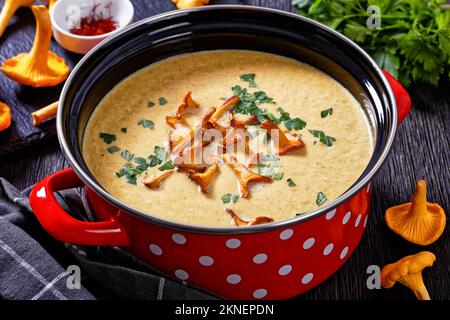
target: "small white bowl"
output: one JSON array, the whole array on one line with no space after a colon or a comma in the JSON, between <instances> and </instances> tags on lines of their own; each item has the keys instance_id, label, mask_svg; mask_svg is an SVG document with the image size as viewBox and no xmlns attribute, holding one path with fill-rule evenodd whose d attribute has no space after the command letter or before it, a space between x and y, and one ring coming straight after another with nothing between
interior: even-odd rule
<instances>
[{"instance_id":1,"label":"small white bowl","mask_svg":"<svg viewBox=\"0 0 450 320\"><path fill-rule=\"evenodd\" d=\"M51 20L53 27L53 35L57 42L64 48L70 51L81 54L85 54L100 42L128 25L132 22L134 12L134 8L130 0L57 0L50 13ZM116 30L105 34L93 36L84 36L71 33L70 30L83 18L89 15L96 4L96 13L103 13L104 18L111 18L117 22L118 26Z\"/></svg>"}]
</instances>

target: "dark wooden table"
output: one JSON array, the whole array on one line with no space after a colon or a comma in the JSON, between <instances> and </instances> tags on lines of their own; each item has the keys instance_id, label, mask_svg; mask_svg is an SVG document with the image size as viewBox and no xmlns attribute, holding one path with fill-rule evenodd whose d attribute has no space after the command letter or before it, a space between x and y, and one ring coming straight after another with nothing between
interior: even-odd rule
<instances>
[{"instance_id":1,"label":"dark wooden table","mask_svg":"<svg viewBox=\"0 0 450 320\"><path fill-rule=\"evenodd\" d=\"M450 299L450 231L448 227L441 238L431 246L422 247L411 244L398 237L387 228L383 218L386 208L396 204L408 202L416 181L421 178L425 178L429 185L428 197L430 201L440 203L448 213L450 209L449 193L450 187L450 83L443 80L438 88L420 85L412 85L409 89L413 102L413 109L410 115L399 128L397 138L388 160L374 182L373 191L372 211L367 230L360 245L345 266L321 285L296 299L414 299L413 295L400 284L389 290L369 290L366 285L367 276L366 271L368 266L373 265L383 266L407 255L416 253L423 250L428 250L436 254L437 260L434 266L424 271L424 279L433 299ZM45 142L11 155L0 158L0 176L4 177L18 188L25 188L50 174L68 166L59 148L57 140L53 138ZM175 9L169 0L134 0L138 19L148 15ZM235 3L264 6L291 11L291 0L246 0L244 1L213 1L213 3ZM45 99L36 92L35 98L41 100Z\"/></svg>"}]
</instances>

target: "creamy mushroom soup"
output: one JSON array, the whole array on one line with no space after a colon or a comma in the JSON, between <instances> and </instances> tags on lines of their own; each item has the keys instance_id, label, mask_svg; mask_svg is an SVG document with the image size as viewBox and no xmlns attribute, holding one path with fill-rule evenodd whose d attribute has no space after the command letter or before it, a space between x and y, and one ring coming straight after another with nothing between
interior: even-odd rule
<instances>
[{"instance_id":1,"label":"creamy mushroom soup","mask_svg":"<svg viewBox=\"0 0 450 320\"><path fill-rule=\"evenodd\" d=\"M250 225L282 220L313 210L334 200L350 188L366 168L372 153L372 139L368 120L359 103L342 85L324 73L306 64L285 57L259 52L235 50L218 50L176 56L151 65L133 74L114 87L101 101L91 116L84 135L82 153L88 167L94 177L110 194L140 211L168 220L195 225L212 226L235 226Z\"/></svg>"}]
</instances>

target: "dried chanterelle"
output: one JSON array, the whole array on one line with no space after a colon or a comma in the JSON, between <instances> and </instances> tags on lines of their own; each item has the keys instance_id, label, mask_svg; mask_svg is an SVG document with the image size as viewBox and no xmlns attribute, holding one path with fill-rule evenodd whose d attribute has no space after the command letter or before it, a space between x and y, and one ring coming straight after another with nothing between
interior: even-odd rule
<instances>
[{"instance_id":1,"label":"dried chanterelle","mask_svg":"<svg viewBox=\"0 0 450 320\"><path fill-rule=\"evenodd\" d=\"M17 10L21 7L30 7L34 4L34 0L5 0L4 3L2 10L0 14L0 37L2 36L5 30L6 29L11 18Z\"/></svg>"},{"instance_id":2,"label":"dried chanterelle","mask_svg":"<svg viewBox=\"0 0 450 320\"><path fill-rule=\"evenodd\" d=\"M418 300L430 300L429 294L424 284L422 276L422 271L424 268L432 266L436 258L434 254L428 251L424 251L419 253L405 257L394 263L387 265L382 269L381 276L381 284L383 288L391 288L397 281L410 289L414 293Z\"/></svg>"},{"instance_id":3,"label":"dried chanterelle","mask_svg":"<svg viewBox=\"0 0 450 320\"><path fill-rule=\"evenodd\" d=\"M32 6L32 10L36 19L36 33L34 43L30 53L22 53L17 56L5 61L2 67L2 70L6 76L24 85L36 87L47 87L57 85L66 80L69 74L69 68L61 57L49 50L52 34L52 28L49 15L48 10L45 6Z\"/></svg>"},{"instance_id":4,"label":"dried chanterelle","mask_svg":"<svg viewBox=\"0 0 450 320\"><path fill-rule=\"evenodd\" d=\"M386 212L385 219L387 224L390 229L408 241L423 246L428 245L436 241L443 233L446 223L446 216L442 207L435 203L428 203L426 197L426 183L423 179L417 182L415 193L411 202L389 208Z\"/></svg>"},{"instance_id":5,"label":"dried chanterelle","mask_svg":"<svg viewBox=\"0 0 450 320\"><path fill-rule=\"evenodd\" d=\"M228 208L227 207L226 211L231 217L236 225L237 226L249 226L262 224L269 223L274 221L272 218L263 216L259 217L246 221L241 218L232 210Z\"/></svg>"},{"instance_id":6,"label":"dried chanterelle","mask_svg":"<svg viewBox=\"0 0 450 320\"><path fill-rule=\"evenodd\" d=\"M176 6L179 9L184 9L194 7L201 6L209 4L209 0L172 0L172 1Z\"/></svg>"}]
</instances>

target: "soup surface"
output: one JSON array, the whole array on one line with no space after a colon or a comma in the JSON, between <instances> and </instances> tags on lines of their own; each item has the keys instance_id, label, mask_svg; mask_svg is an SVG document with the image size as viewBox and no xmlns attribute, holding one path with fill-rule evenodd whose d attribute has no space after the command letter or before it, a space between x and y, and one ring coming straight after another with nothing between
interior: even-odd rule
<instances>
[{"instance_id":1,"label":"soup surface","mask_svg":"<svg viewBox=\"0 0 450 320\"><path fill-rule=\"evenodd\" d=\"M235 50L219 50L176 56L151 65L133 74L118 84L102 100L91 116L84 135L82 153L88 167L95 178L110 194L141 211L169 220L195 225L218 226L232 226L254 221L258 216L280 221L313 210L339 197L357 180L368 164L372 151L371 135L367 118L355 98L339 83L324 73L306 64L280 56L259 52ZM202 159L199 166L177 168L177 156L184 147L174 147L178 137L184 137L195 127L199 128L201 120L210 107L215 106L217 111L233 95L236 103L226 108L215 123L211 119L203 129L227 129L225 136L238 126L239 121L251 122L239 127L249 138L237 135L235 149L225 149L215 140L211 144L210 161L207 166ZM192 92L193 106L187 106L184 115L181 107L174 129L166 120L166 116L173 116L188 91ZM238 179L250 176L256 179L250 180L248 196ZM283 134L294 147L285 153L281 139ZM219 149L233 157L220 156ZM267 127L280 128L271 132ZM214 169L209 166L214 163L218 164Z\"/></svg>"}]
</instances>

